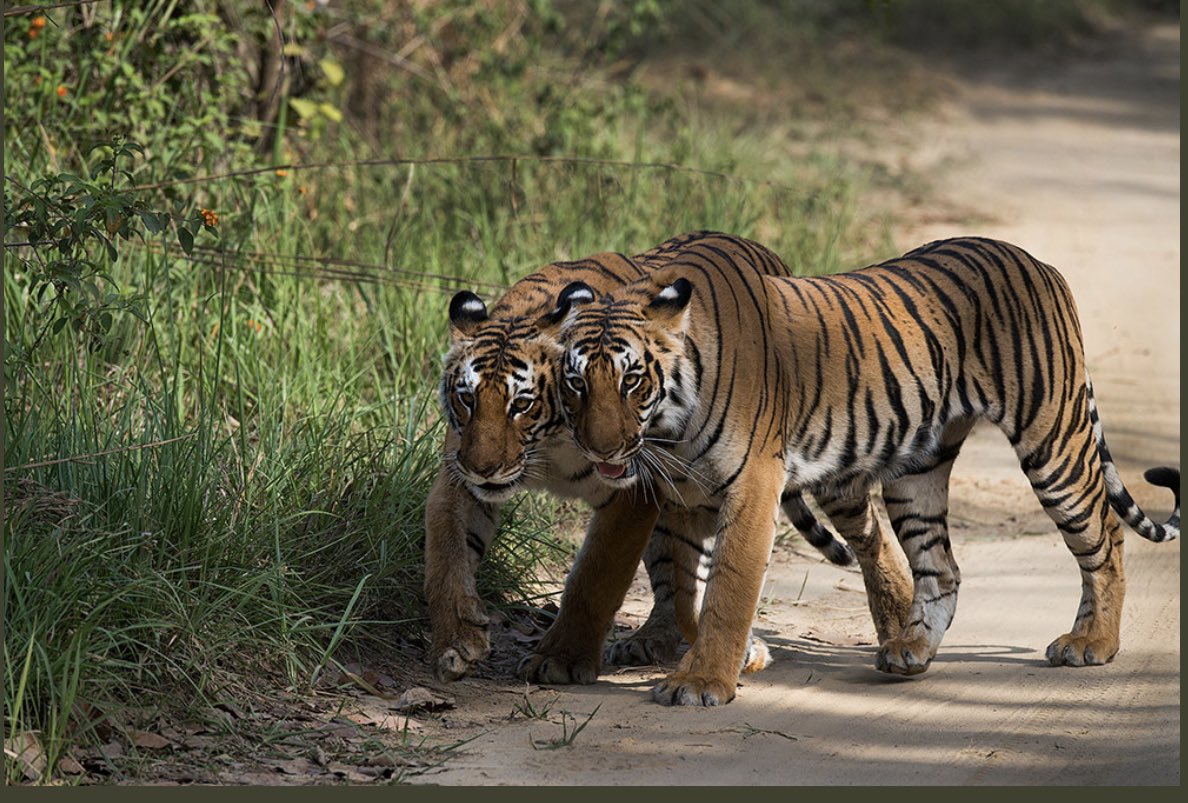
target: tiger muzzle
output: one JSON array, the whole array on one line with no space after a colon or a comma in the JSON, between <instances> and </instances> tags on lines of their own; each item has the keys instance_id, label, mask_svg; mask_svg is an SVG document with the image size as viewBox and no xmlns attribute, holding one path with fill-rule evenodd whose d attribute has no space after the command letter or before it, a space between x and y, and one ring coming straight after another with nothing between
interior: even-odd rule
<instances>
[{"instance_id":1,"label":"tiger muzzle","mask_svg":"<svg viewBox=\"0 0 1188 803\"><path fill-rule=\"evenodd\" d=\"M611 480L631 479L636 474L632 462L634 456L639 450L640 441L638 438L635 442L609 451L600 451L589 449L584 450L601 477Z\"/></svg>"},{"instance_id":2,"label":"tiger muzzle","mask_svg":"<svg viewBox=\"0 0 1188 803\"><path fill-rule=\"evenodd\" d=\"M463 476L469 481L478 486L491 485L506 485L516 480L521 472L518 467L506 467L501 464L493 466L485 466L481 467L469 466L459 458L457 464Z\"/></svg>"}]
</instances>

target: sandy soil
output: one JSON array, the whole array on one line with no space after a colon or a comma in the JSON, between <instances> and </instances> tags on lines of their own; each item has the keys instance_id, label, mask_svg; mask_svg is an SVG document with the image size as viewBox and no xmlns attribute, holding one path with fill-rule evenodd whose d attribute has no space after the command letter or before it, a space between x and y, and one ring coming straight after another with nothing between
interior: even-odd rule
<instances>
[{"instance_id":1,"label":"sandy soil","mask_svg":"<svg viewBox=\"0 0 1188 803\"><path fill-rule=\"evenodd\" d=\"M964 579L956 618L930 671L911 680L883 676L873 669L874 639L858 573L831 566L802 548L780 548L765 590L758 629L773 648L773 666L745 679L734 703L714 710L669 709L651 703L647 692L663 670L623 670L587 687L527 688L497 671L438 688L454 696L456 708L425 724L428 738L472 738L455 758L414 782L453 785L480 784L1178 784L1180 780L1180 543L1151 544L1131 533L1127 545L1128 582L1121 653L1107 667L1052 669L1042 660L1045 646L1070 626L1080 594L1076 566L1028 487L1005 440L996 430L979 429L956 464L951 507L956 553ZM904 249L935 238L974 233L1012 240L1064 272L1078 299L1088 356L1107 437L1136 498L1156 519L1167 515L1170 497L1143 484L1140 471L1154 464L1179 465L1179 29L1166 25L1098 58L1028 75L1016 71L959 83L934 124L920 131L908 155L913 164L945 171L928 209L895 236ZM651 600L640 577L619 620L640 623ZM581 723L597 710L571 746L545 750L542 744ZM515 712L526 700L548 715L534 719Z\"/></svg>"}]
</instances>

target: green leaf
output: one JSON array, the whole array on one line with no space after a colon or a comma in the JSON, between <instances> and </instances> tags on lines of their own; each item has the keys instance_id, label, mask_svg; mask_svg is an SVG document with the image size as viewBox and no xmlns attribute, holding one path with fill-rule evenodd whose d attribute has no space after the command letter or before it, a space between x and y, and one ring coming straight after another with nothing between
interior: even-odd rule
<instances>
[{"instance_id":1,"label":"green leaf","mask_svg":"<svg viewBox=\"0 0 1188 803\"><path fill-rule=\"evenodd\" d=\"M327 57L319 61L319 65L331 86L339 86L343 81L345 77L345 73L343 67L331 58Z\"/></svg>"},{"instance_id":2,"label":"green leaf","mask_svg":"<svg viewBox=\"0 0 1188 803\"><path fill-rule=\"evenodd\" d=\"M158 234L164 227L163 222L156 213L145 211L139 215L147 230L152 234Z\"/></svg>"},{"instance_id":3,"label":"green leaf","mask_svg":"<svg viewBox=\"0 0 1188 803\"><path fill-rule=\"evenodd\" d=\"M343 115L338 109L329 103L323 102L318 105L319 111L327 118L335 122L341 122Z\"/></svg>"},{"instance_id":4,"label":"green leaf","mask_svg":"<svg viewBox=\"0 0 1188 803\"><path fill-rule=\"evenodd\" d=\"M289 98L289 104L297 113L303 119L311 119L317 115L318 108L317 104L312 101L301 98Z\"/></svg>"},{"instance_id":5,"label":"green leaf","mask_svg":"<svg viewBox=\"0 0 1188 803\"><path fill-rule=\"evenodd\" d=\"M258 120L250 119L241 122L240 129L243 135L248 138L253 139L262 135L263 127Z\"/></svg>"},{"instance_id":6,"label":"green leaf","mask_svg":"<svg viewBox=\"0 0 1188 803\"><path fill-rule=\"evenodd\" d=\"M63 329L67 322L67 318L63 317L59 317L54 323L51 328L52 334L57 334Z\"/></svg>"},{"instance_id":7,"label":"green leaf","mask_svg":"<svg viewBox=\"0 0 1188 803\"><path fill-rule=\"evenodd\" d=\"M187 227L178 225L178 241L184 252L188 255L191 253L194 241L194 235Z\"/></svg>"}]
</instances>

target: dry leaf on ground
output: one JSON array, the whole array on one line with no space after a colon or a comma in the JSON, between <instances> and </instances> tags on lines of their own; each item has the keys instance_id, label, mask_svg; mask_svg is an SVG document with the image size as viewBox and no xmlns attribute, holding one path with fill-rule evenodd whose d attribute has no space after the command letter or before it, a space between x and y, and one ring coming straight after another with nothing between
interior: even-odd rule
<instances>
[{"instance_id":1,"label":"dry leaf on ground","mask_svg":"<svg viewBox=\"0 0 1188 803\"><path fill-rule=\"evenodd\" d=\"M68 775L78 775L85 773L85 768L76 760L72 756L64 755L57 760L56 768L60 773Z\"/></svg>"},{"instance_id":2,"label":"dry leaf on ground","mask_svg":"<svg viewBox=\"0 0 1188 803\"><path fill-rule=\"evenodd\" d=\"M132 743L138 748L151 750L170 749L177 747L175 743L162 735L132 728L127 728L126 734Z\"/></svg>"},{"instance_id":3,"label":"dry leaf on ground","mask_svg":"<svg viewBox=\"0 0 1188 803\"><path fill-rule=\"evenodd\" d=\"M419 711L438 711L453 708L455 704L453 698L435 693L425 687L413 687L405 691L390 707L394 710L404 713L411 713Z\"/></svg>"},{"instance_id":4,"label":"dry leaf on ground","mask_svg":"<svg viewBox=\"0 0 1188 803\"><path fill-rule=\"evenodd\" d=\"M43 746L35 733L28 731L23 731L10 738L4 740L4 751L6 759L17 762L21 769L26 780L38 780L44 775L47 765L47 761Z\"/></svg>"},{"instance_id":5,"label":"dry leaf on ground","mask_svg":"<svg viewBox=\"0 0 1188 803\"><path fill-rule=\"evenodd\" d=\"M413 732L420 732L424 727L422 723L406 716L379 709L373 706L366 706L361 710L345 714L346 718L359 725L370 725L380 729L399 732L406 730Z\"/></svg>"},{"instance_id":6,"label":"dry leaf on ground","mask_svg":"<svg viewBox=\"0 0 1188 803\"><path fill-rule=\"evenodd\" d=\"M296 758L292 759L278 759L270 762L270 766L277 771L287 775L323 774L324 770L312 761L304 758Z\"/></svg>"}]
</instances>

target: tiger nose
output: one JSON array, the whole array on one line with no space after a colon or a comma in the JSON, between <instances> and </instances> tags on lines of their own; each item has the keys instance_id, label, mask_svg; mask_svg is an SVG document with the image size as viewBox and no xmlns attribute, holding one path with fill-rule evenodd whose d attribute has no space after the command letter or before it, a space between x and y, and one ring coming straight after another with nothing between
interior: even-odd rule
<instances>
[{"instance_id":1,"label":"tiger nose","mask_svg":"<svg viewBox=\"0 0 1188 803\"><path fill-rule=\"evenodd\" d=\"M588 453L599 461L609 461L630 453L634 451L639 445L642 439L637 436L632 441L628 442L609 450L589 449Z\"/></svg>"},{"instance_id":2,"label":"tiger nose","mask_svg":"<svg viewBox=\"0 0 1188 803\"><path fill-rule=\"evenodd\" d=\"M477 465L467 462L462 465L472 474L483 479L488 479L503 472L502 462L498 462L482 465Z\"/></svg>"}]
</instances>

